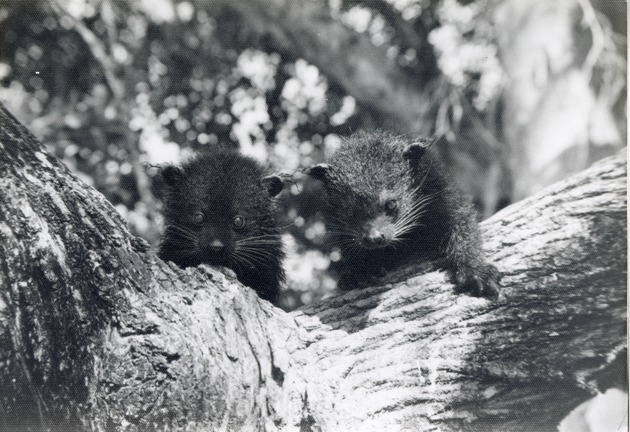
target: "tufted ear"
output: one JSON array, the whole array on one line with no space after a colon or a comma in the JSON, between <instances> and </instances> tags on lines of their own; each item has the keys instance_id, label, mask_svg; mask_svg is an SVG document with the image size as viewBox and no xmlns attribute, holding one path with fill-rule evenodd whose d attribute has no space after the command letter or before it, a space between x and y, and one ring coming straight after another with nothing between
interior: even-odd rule
<instances>
[{"instance_id":1,"label":"tufted ear","mask_svg":"<svg viewBox=\"0 0 630 432\"><path fill-rule=\"evenodd\" d=\"M406 147L403 152L402 157L410 161L417 160L423 157L429 147L433 146L434 140L422 138Z\"/></svg>"},{"instance_id":2,"label":"tufted ear","mask_svg":"<svg viewBox=\"0 0 630 432\"><path fill-rule=\"evenodd\" d=\"M325 182L329 179L331 167L327 164L322 163L308 167L305 171L305 173L315 179Z\"/></svg>"},{"instance_id":3,"label":"tufted ear","mask_svg":"<svg viewBox=\"0 0 630 432\"><path fill-rule=\"evenodd\" d=\"M276 175L269 175L261 179L261 182L268 192L270 197L273 197L279 194L283 190L284 186L284 180L280 176Z\"/></svg>"},{"instance_id":4,"label":"tufted ear","mask_svg":"<svg viewBox=\"0 0 630 432\"><path fill-rule=\"evenodd\" d=\"M184 175L183 170L179 167L172 165L168 165L163 167L160 172L164 181L168 186L172 187L176 185L183 179Z\"/></svg>"}]
</instances>

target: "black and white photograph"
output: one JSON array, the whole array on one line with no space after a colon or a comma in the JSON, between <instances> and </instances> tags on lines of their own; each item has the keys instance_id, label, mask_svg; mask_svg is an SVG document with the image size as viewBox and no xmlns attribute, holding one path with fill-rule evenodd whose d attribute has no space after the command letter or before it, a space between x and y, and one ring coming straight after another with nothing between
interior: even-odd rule
<instances>
[{"instance_id":1,"label":"black and white photograph","mask_svg":"<svg viewBox=\"0 0 630 432\"><path fill-rule=\"evenodd\" d=\"M0 0L0 432L139 432L144 431L363 432L628 432L627 81L628 73L627 0Z\"/></svg>"}]
</instances>

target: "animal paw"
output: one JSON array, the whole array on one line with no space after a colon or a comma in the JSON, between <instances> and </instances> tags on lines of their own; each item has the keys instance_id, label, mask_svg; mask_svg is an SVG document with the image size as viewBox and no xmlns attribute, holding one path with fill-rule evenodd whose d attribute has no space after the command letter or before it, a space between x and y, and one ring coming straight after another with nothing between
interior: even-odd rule
<instances>
[{"instance_id":1,"label":"animal paw","mask_svg":"<svg viewBox=\"0 0 630 432\"><path fill-rule=\"evenodd\" d=\"M473 296L482 297L497 297L499 293L500 287L499 283L501 279L502 275L494 265L485 263L479 267L475 268L468 267L464 268L460 267L454 271L454 277L457 290L459 293L470 292Z\"/></svg>"}]
</instances>

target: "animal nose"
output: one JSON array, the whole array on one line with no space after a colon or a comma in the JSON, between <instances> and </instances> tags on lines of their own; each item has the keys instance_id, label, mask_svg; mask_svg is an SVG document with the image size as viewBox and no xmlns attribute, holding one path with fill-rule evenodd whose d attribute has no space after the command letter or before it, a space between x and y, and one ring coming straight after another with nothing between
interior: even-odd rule
<instances>
[{"instance_id":1,"label":"animal nose","mask_svg":"<svg viewBox=\"0 0 630 432\"><path fill-rule=\"evenodd\" d=\"M210 243L209 248L214 251L218 251L222 250L225 246L224 243L219 240L220 239L215 239Z\"/></svg>"},{"instance_id":2,"label":"animal nose","mask_svg":"<svg viewBox=\"0 0 630 432\"><path fill-rule=\"evenodd\" d=\"M376 246L381 245L385 243L385 236L383 233L379 232L370 232L372 233L365 234L363 237L363 241L367 244Z\"/></svg>"}]
</instances>

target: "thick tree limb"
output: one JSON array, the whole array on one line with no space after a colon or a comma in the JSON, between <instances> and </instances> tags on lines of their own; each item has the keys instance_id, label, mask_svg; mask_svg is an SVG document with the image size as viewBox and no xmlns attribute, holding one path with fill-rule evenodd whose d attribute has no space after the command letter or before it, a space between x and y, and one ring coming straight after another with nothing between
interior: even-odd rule
<instances>
[{"instance_id":1,"label":"thick tree limb","mask_svg":"<svg viewBox=\"0 0 630 432\"><path fill-rule=\"evenodd\" d=\"M498 301L455 295L444 273L436 271L423 274L420 266L401 269L379 286L350 292L289 315L256 298L253 291L237 283L231 272L205 267L184 270L159 262L143 241L130 235L119 216L101 195L74 177L1 107L0 114L0 426L8 430L18 427L100 430L365 430L554 430L564 415L595 392L626 341L626 165L624 156L610 158L581 173L499 213L483 224L488 256L504 271L503 292Z\"/></svg>"}]
</instances>

